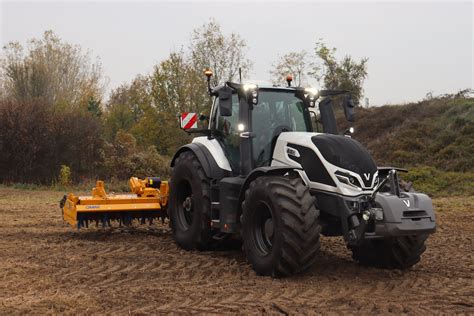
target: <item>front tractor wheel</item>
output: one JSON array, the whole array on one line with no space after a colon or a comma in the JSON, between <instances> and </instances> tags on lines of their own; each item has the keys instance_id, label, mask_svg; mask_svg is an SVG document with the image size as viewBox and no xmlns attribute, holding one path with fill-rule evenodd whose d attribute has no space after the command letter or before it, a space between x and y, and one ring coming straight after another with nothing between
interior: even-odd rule
<instances>
[{"instance_id":1,"label":"front tractor wheel","mask_svg":"<svg viewBox=\"0 0 474 316\"><path fill-rule=\"evenodd\" d=\"M429 235L416 235L412 236L395 237L379 240L364 240L360 246L348 246L352 252L353 259L363 265L389 269L408 269L420 261L420 257L426 249L425 241Z\"/></svg>"},{"instance_id":2,"label":"front tractor wheel","mask_svg":"<svg viewBox=\"0 0 474 316\"><path fill-rule=\"evenodd\" d=\"M306 270L314 263L320 245L319 238L321 227L318 219L319 213L315 206L315 198L310 194L309 190L299 178L292 179L280 176L267 176L258 178L252 182L246 192L243 204L242 229L242 238L247 259L258 275L269 275L277 277L287 276Z\"/></svg>"}]
</instances>

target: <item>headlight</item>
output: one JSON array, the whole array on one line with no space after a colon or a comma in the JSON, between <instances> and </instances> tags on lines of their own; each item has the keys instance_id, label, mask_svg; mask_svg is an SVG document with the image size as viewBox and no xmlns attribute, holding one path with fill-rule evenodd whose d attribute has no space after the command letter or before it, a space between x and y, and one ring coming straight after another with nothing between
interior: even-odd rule
<instances>
[{"instance_id":1,"label":"headlight","mask_svg":"<svg viewBox=\"0 0 474 316\"><path fill-rule=\"evenodd\" d=\"M359 188L361 189L361 185L357 178L349 174L338 171L337 170L335 174L337 179L342 183Z\"/></svg>"},{"instance_id":2,"label":"headlight","mask_svg":"<svg viewBox=\"0 0 474 316\"><path fill-rule=\"evenodd\" d=\"M318 95L319 91L317 89L310 87L309 88L305 88L305 93L309 95L309 96L313 98Z\"/></svg>"},{"instance_id":3,"label":"headlight","mask_svg":"<svg viewBox=\"0 0 474 316\"><path fill-rule=\"evenodd\" d=\"M255 84L244 84L243 88L246 92L250 90L255 90L257 89L257 85Z\"/></svg>"},{"instance_id":4,"label":"headlight","mask_svg":"<svg viewBox=\"0 0 474 316\"><path fill-rule=\"evenodd\" d=\"M248 102L254 105L257 105L258 103L258 88L256 84L244 84L243 87L243 89L247 96Z\"/></svg>"}]
</instances>

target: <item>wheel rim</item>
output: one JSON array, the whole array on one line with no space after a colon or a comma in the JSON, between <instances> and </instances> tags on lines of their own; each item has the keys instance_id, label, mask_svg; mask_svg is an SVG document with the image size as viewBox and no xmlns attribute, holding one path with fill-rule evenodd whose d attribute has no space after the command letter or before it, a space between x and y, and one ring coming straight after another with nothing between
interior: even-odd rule
<instances>
[{"instance_id":1,"label":"wheel rim","mask_svg":"<svg viewBox=\"0 0 474 316\"><path fill-rule=\"evenodd\" d=\"M190 184L187 180L183 180L178 184L177 203L178 217L181 227L187 230L192 224L194 211L192 195L192 189Z\"/></svg>"},{"instance_id":2,"label":"wheel rim","mask_svg":"<svg viewBox=\"0 0 474 316\"><path fill-rule=\"evenodd\" d=\"M260 202L254 213L254 223L255 223L253 231L257 248L261 255L265 256L271 252L272 248L273 241L274 235L274 223L270 208L266 203Z\"/></svg>"}]
</instances>

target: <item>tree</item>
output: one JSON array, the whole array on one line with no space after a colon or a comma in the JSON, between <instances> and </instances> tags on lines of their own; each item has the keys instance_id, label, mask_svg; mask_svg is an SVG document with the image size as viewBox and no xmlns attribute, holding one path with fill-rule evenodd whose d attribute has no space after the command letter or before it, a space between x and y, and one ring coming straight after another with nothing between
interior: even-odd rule
<instances>
[{"instance_id":1,"label":"tree","mask_svg":"<svg viewBox=\"0 0 474 316\"><path fill-rule=\"evenodd\" d=\"M318 80L323 80L326 89L338 89L350 91L355 101L358 102L362 96L363 92L363 85L364 81L367 76L367 66L368 58L363 58L359 61L354 60L351 56L347 55L340 61L337 60L335 56L336 48L329 48L321 41L316 43L315 53L320 62L313 64L312 76Z\"/></svg>"},{"instance_id":2,"label":"tree","mask_svg":"<svg viewBox=\"0 0 474 316\"><path fill-rule=\"evenodd\" d=\"M222 32L219 24L215 20L211 19L210 21L193 31L190 45L191 57L191 61L195 70L200 72L209 67L214 73L212 80L212 85L217 85L222 84L226 81L235 81L238 77L240 67L245 78L252 66L250 61L246 56L247 45L245 40L235 33L225 36Z\"/></svg>"},{"instance_id":3,"label":"tree","mask_svg":"<svg viewBox=\"0 0 474 316\"><path fill-rule=\"evenodd\" d=\"M114 139L117 132L122 131L129 132L140 120L146 108L147 108L151 105L150 86L150 81L148 76L139 75L129 84L124 84L112 91L106 106L106 111L104 116L105 120L105 130L106 138L110 141Z\"/></svg>"},{"instance_id":4,"label":"tree","mask_svg":"<svg viewBox=\"0 0 474 316\"><path fill-rule=\"evenodd\" d=\"M111 142L119 131L127 132L133 136L139 147L155 146L159 154L172 155L178 147L190 141L190 136L180 130L178 116L183 112L192 112L208 114L211 107L211 101L209 97L205 78L203 74L203 69L210 68L214 71L212 86L228 80L235 80L237 76L239 67L241 67L244 77L250 67L250 62L245 56L246 42L234 33L226 36L222 33L218 23L212 20L193 31L188 51L182 49L170 53L168 58L155 65L151 74L144 76L138 76L130 85L126 84L113 91L107 106L105 128L107 132L107 139Z\"/></svg>"},{"instance_id":5,"label":"tree","mask_svg":"<svg viewBox=\"0 0 474 316\"><path fill-rule=\"evenodd\" d=\"M155 146L160 154L171 155L180 146L189 140L188 135L179 129L178 114L185 111L197 111L210 101L205 95L204 77L200 75L197 79L197 74L186 60L183 52L172 52L168 58L155 66L153 72L148 76L139 75L129 84L125 84L113 91L107 107L105 126L108 141L113 141L118 133L126 132L133 136L139 148L145 148L149 146Z\"/></svg>"},{"instance_id":6,"label":"tree","mask_svg":"<svg viewBox=\"0 0 474 316\"><path fill-rule=\"evenodd\" d=\"M33 39L29 41L26 50L19 42L11 42L3 48L3 54L0 64L2 79L2 97L22 101L29 101L39 97L45 102L61 109L70 108L78 108L87 109L90 98L98 101L102 100L104 86L100 61L91 62L88 51L84 53L80 47L63 41L51 31L46 31L41 39Z\"/></svg>"},{"instance_id":7,"label":"tree","mask_svg":"<svg viewBox=\"0 0 474 316\"><path fill-rule=\"evenodd\" d=\"M149 76L137 75L130 84L123 84L119 87L112 91L107 106L109 108L119 104L124 104L128 106L133 116L133 120L137 123L143 113L145 107L150 106L152 98L151 97L150 80Z\"/></svg>"},{"instance_id":8,"label":"tree","mask_svg":"<svg viewBox=\"0 0 474 316\"><path fill-rule=\"evenodd\" d=\"M102 147L101 128L101 123L97 118L86 112L66 111L60 113L53 110L50 105L38 100L30 101L0 100L0 161L0 182L8 181L50 183L57 175L62 165L69 166L73 176L94 174L100 161L100 155Z\"/></svg>"},{"instance_id":9,"label":"tree","mask_svg":"<svg viewBox=\"0 0 474 316\"><path fill-rule=\"evenodd\" d=\"M135 125L134 115L128 104L120 103L108 105L104 117L105 118L104 125L105 135L107 140L113 140L117 132L122 131L128 131Z\"/></svg>"},{"instance_id":10,"label":"tree","mask_svg":"<svg viewBox=\"0 0 474 316\"><path fill-rule=\"evenodd\" d=\"M46 31L42 38L30 40L25 48L17 42L12 42L4 46L0 60L0 151L0 181L13 181L51 183L56 177L62 164L71 170L73 177L93 174L100 163L103 143L102 137L101 104L103 93L102 73L99 61L91 62L88 52L83 52L79 46L64 42L51 31Z\"/></svg>"},{"instance_id":11,"label":"tree","mask_svg":"<svg viewBox=\"0 0 474 316\"><path fill-rule=\"evenodd\" d=\"M206 82L201 70L195 68L192 62L186 58L184 51L172 52L168 58L155 66L150 78L153 103L159 112L165 111L169 111L175 114L183 112L196 112L207 111L210 107L210 99L207 94Z\"/></svg>"},{"instance_id":12,"label":"tree","mask_svg":"<svg viewBox=\"0 0 474 316\"><path fill-rule=\"evenodd\" d=\"M311 64L308 58L308 53L304 50L298 52L291 52L284 55L274 64L273 63L273 68L270 72L274 84L286 84L286 75L293 75L295 80L295 85L298 86L308 85L308 73L310 72L311 68L310 69Z\"/></svg>"},{"instance_id":13,"label":"tree","mask_svg":"<svg viewBox=\"0 0 474 316\"><path fill-rule=\"evenodd\" d=\"M103 115L102 114L101 102L96 100L91 96L88 101L87 106L87 111L93 115L95 117L99 118Z\"/></svg>"}]
</instances>

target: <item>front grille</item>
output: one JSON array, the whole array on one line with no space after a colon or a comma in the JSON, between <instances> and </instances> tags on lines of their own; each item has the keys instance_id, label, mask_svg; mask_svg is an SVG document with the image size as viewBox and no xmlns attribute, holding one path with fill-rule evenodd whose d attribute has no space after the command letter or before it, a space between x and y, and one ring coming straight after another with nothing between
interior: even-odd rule
<instances>
[{"instance_id":1,"label":"front grille","mask_svg":"<svg viewBox=\"0 0 474 316\"><path fill-rule=\"evenodd\" d=\"M423 210L410 210L408 211L403 211L403 217L409 218L418 217L422 217L427 216L427 212Z\"/></svg>"}]
</instances>

